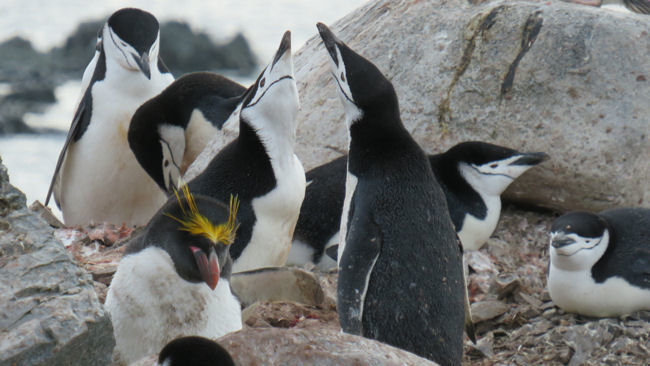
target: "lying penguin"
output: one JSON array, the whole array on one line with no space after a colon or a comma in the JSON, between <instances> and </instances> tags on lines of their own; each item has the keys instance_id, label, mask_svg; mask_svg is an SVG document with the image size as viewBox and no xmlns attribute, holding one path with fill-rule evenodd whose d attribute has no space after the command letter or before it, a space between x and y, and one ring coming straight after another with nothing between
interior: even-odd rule
<instances>
[{"instance_id":1,"label":"lying penguin","mask_svg":"<svg viewBox=\"0 0 650 366\"><path fill-rule=\"evenodd\" d=\"M620 208L607 210L597 214L586 212L570 212L556 219L552 225L550 236L550 260L548 276L548 290L553 302L565 311L596 317L605 317L625 315L638 310L650 310L650 208Z\"/></svg>"},{"instance_id":2,"label":"lying penguin","mask_svg":"<svg viewBox=\"0 0 650 366\"><path fill-rule=\"evenodd\" d=\"M182 193L162 207L151 220L142 234L129 243L108 291L105 306L111 316L116 344L114 355L118 363L129 364L144 356L158 352L166 343L181 336L192 335L215 338L242 328L240 303L231 291L229 281L232 269L232 260L229 254L229 246L233 243L238 225L236 221L238 202L236 198L231 198L229 207L210 197L190 194L187 186L183 186Z\"/></svg>"},{"instance_id":3,"label":"lying penguin","mask_svg":"<svg viewBox=\"0 0 650 366\"><path fill-rule=\"evenodd\" d=\"M490 237L497 225L501 209L501 195L513 181L529 169L546 160L549 156L542 152L522 153L512 149L479 141L459 143L443 153L429 156L429 161L434 174L445 194L450 216L465 250L478 250ZM306 173L307 185L305 196L296 228L288 263L295 265L303 265L308 262L313 262L323 271L336 265L339 224L345 190L345 178L347 162L347 156L343 156L330 162L315 168Z\"/></svg>"}]
</instances>

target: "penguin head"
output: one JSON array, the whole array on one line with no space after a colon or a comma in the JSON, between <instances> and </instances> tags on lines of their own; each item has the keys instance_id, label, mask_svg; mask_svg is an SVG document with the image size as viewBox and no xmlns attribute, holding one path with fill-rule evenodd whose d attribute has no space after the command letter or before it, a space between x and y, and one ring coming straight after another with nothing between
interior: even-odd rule
<instances>
[{"instance_id":1,"label":"penguin head","mask_svg":"<svg viewBox=\"0 0 650 366\"><path fill-rule=\"evenodd\" d=\"M586 212L570 212L556 219L552 225L550 235L550 247L549 252L552 265L560 269L571 271L587 270L591 268L600 258L604 253L608 245L610 232L607 222L602 218L594 213Z\"/></svg>"},{"instance_id":2,"label":"penguin head","mask_svg":"<svg viewBox=\"0 0 650 366\"><path fill-rule=\"evenodd\" d=\"M158 185L164 191L171 194L178 187L181 176L181 167L185 151L185 131L182 126L164 122L165 118L160 110L159 105L155 99L151 99L138 108L134 114L129 125L128 138L129 145L139 164Z\"/></svg>"},{"instance_id":3,"label":"penguin head","mask_svg":"<svg viewBox=\"0 0 650 366\"><path fill-rule=\"evenodd\" d=\"M229 253L229 245L234 242L237 227L236 216L239 204L237 198L231 197L229 207L210 197L199 195L195 196L190 193L188 188L185 184L181 189L181 193L175 191L176 199L170 199L152 219L148 225L147 230L143 239L146 243L160 247L168 253L173 262L177 272L181 278L194 283L205 282L212 290L216 287L220 277L229 278L232 262Z\"/></svg>"},{"instance_id":4,"label":"penguin head","mask_svg":"<svg viewBox=\"0 0 650 366\"><path fill-rule=\"evenodd\" d=\"M126 70L141 72L147 79L151 79L151 69L158 63L159 43L159 24L156 18L151 14L142 10L133 8L125 8L117 11L111 15L105 24L102 31L102 43L107 59L112 60Z\"/></svg>"},{"instance_id":5,"label":"penguin head","mask_svg":"<svg viewBox=\"0 0 650 366\"><path fill-rule=\"evenodd\" d=\"M345 110L348 126L358 121L366 114L373 113L380 115L388 115L400 117L397 97L394 88L390 82L373 63L356 53L334 35L324 23L318 23L317 28L330 57L330 65L332 76L337 85L338 93Z\"/></svg>"},{"instance_id":6,"label":"penguin head","mask_svg":"<svg viewBox=\"0 0 650 366\"><path fill-rule=\"evenodd\" d=\"M175 339L167 344L160 352L157 366L234 366L235 364L227 350L214 341L203 337L195 336L188 336Z\"/></svg>"},{"instance_id":7,"label":"penguin head","mask_svg":"<svg viewBox=\"0 0 650 366\"><path fill-rule=\"evenodd\" d=\"M294 77L293 62L291 51L291 33L287 30L282 39L280 45L272 61L261 73L254 84L249 87L242 97L242 101L235 113L239 111L240 119L248 124L256 130L261 131L269 130L274 131L290 131L295 132L295 119L299 105L298 92Z\"/></svg>"},{"instance_id":8,"label":"penguin head","mask_svg":"<svg viewBox=\"0 0 650 366\"><path fill-rule=\"evenodd\" d=\"M464 179L478 192L488 195L498 196L517 178L529 169L549 158L544 152L522 153L512 149L479 141L472 141L458 144L444 153L446 159L456 165Z\"/></svg>"}]
</instances>

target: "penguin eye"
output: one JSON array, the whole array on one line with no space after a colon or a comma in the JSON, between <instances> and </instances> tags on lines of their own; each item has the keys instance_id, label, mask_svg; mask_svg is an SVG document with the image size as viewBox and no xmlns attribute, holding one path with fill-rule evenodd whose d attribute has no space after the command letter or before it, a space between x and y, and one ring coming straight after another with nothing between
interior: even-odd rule
<instances>
[{"instance_id":1,"label":"penguin eye","mask_svg":"<svg viewBox=\"0 0 650 366\"><path fill-rule=\"evenodd\" d=\"M491 164L490 167L493 168L493 169L498 167L498 164L494 163L496 164Z\"/></svg>"},{"instance_id":2,"label":"penguin eye","mask_svg":"<svg viewBox=\"0 0 650 366\"><path fill-rule=\"evenodd\" d=\"M344 83L346 81L345 78L345 76L343 72L341 74L341 79Z\"/></svg>"},{"instance_id":3,"label":"penguin eye","mask_svg":"<svg viewBox=\"0 0 650 366\"><path fill-rule=\"evenodd\" d=\"M260 87L264 87L265 83L265 78L262 78L260 82Z\"/></svg>"},{"instance_id":4,"label":"penguin eye","mask_svg":"<svg viewBox=\"0 0 650 366\"><path fill-rule=\"evenodd\" d=\"M164 166L165 168L169 166L169 161L167 160L164 161Z\"/></svg>"}]
</instances>

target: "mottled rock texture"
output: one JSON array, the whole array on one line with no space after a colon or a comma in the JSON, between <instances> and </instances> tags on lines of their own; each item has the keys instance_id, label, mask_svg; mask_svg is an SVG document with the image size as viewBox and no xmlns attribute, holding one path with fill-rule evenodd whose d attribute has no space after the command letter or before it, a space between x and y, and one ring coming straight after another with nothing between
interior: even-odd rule
<instances>
[{"instance_id":1,"label":"mottled rock texture","mask_svg":"<svg viewBox=\"0 0 650 366\"><path fill-rule=\"evenodd\" d=\"M489 2L474 6L463 0L438 0L426 1L383 0L370 2L332 25L331 29L353 49L374 62L393 83L399 98L402 118L408 129L425 150L431 153L441 152L461 141L481 140L525 151L546 151L552 158L518 179L505 193L505 199L562 211L578 209L600 210L608 207L650 205L650 102L650 42L647 16L614 12L608 10L558 2ZM295 150L307 170L336 157L347 150L347 134L343 110L330 74L327 54L319 37L315 36L295 56L295 74L300 93L301 105ZM225 144L221 135L214 144L213 153Z\"/></svg>"},{"instance_id":2,"label":"mottled rock texture","mask_svg":"<svg viewBox=\"0 0 650 366\"><path fill-rule=\"evenodd\" d=\"M26 210L24 195L9 184L5 168L0 163L0 366L63 365L106 365L110 363L114 342L110 320L98 300L93 287L91 276L77 265L60 242L54 237L52 228L36 214Z\"/></svg>"}]
</instances>

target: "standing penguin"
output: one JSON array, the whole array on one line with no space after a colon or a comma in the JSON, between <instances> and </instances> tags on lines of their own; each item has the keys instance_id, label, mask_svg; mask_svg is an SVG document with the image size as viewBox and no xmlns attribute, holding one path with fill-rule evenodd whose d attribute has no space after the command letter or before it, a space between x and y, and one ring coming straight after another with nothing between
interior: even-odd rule
<instances>
[{"instance_id":1,"label":"standing penguin","mask_svg":"<svg viewBox=\"0 0 650 366\"><path fill-rule=\"evenodd\" d=\"M461 248L447 210L444 194L435 179L426 156L404 127L400 119L398 101L393 86L372 63L357 54L335 37L325 25L318 23L318 31L330 56L332 74L344 106L350 141L345 201L342 215L337 298L338 314L343 331L375 339L404 349L444 365L460 365L462 355L465 293L462 269Z\"/></svg>"},{"instance_id":2,"label":"standing penguin","mask_svg":"<svg viewBox=\"0 0 650 366\"><path fill-rule=\"evenodd\" d=\"M556 219L552 224L550 236L550 260L548 276L548 290L553 302L566 311L597 317L605 317L625 315L638 310L650 310L650 208L620 208L607 210L597 214L586 212L570 212Z\"/></svg>"},{"instance_id":3,"label":"standing penguin","mask_svg":"<svg viewBox=\"0 0 650 366\"><path fill-rule=\"evenodd\" d=\"M183 185L182 196L178 195L163 206L150 221L142 234L129 243L108 291L105 306L111 316L116 343L115 354L116 361L127 364L147 355L159 352L166 343L178 337L190 335L216 338L242 328L240 303L232 293L229 283L232 265L228 250L235 237L237 226L236 219L238 203L236 199L231 198L229 207L212 198L198 195L194 196Z\"/></svg>"},{"instance_id":4,"label":"standing penguin","mask_svg":"<svg viewBox=\"0 0 650 366\"><path fill-rule=\"evenodd\" d=\"M545 153L522 153L512 149L479 141L471 141L457 144L444 153L428 156L434 174L445 194L450 216L465 250L478 250L488 239L496 227L501 212L501 201L500 196L510 184L524 172L548 158ZM301 265L311 260L324 270L335 265L341 211L345 194L345 180L347 155L313 169L306 173L308 184L298 223L296 227L290 258L290 263Z\"/></svg>"},{"instance_id":5,"label":"standing penguin","mask_svg":"<svg viewBox=\"0 0 650 366\"><path fill-rule=\"evenodd\" d=\"M232 114L236 109L246 88L235 82L218 74L206 72L197 72L185 75L176 80L157 96L144 103L134 114L129 127L128 136L129 145L140 165L158 185L162 190L170 193L176 188L181 177L218 130L220 130L229 118L234 121L236 116Z\"/></svg>"},{"instance_id":6,"label":"standing penguin","mask_svg":"<svg viewBox=\"0 0 650 366\"><path fill-rule=\"evenodd\" d=\"M241 201L240 216L241 228L230 253L235 261L233 271L238 272L264 267L283 265L287 258L305 189L305 177L302 165L293 151L296 125L296 117L299 105L297 88L293 75L293 64L291 52L291 34L287 30L271 63L261 73L256 81L246 92L239 107L239 136L218 153L201 173L188 183L191 191L224 200L232 193L238 195Z\"/></svg>"},{"instance_id":7,"label":"standing penguin","mask_svg":"<svg viewBox=\"0 0 650 366\"><path fill-rule=\"evenodd\" d=\"M167 199L166 195L156 188L156 184L138 164L128 145L127 134L132 115L141 104L157 94L173 81L173 77L164 66L159 58L159 23L152 14L138 9L124 8L112 14L102 28L95 55L84 73L81 97L72 123L57 163L46 201L46 206L52 192L68 226L103 221L143 226Z\"/></svg>"}]
</instances>

